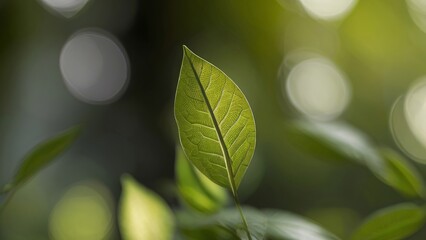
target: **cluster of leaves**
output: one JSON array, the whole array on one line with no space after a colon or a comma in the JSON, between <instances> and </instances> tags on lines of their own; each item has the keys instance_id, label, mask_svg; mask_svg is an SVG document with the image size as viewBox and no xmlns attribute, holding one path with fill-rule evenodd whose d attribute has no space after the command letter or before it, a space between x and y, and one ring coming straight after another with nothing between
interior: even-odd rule
<instances>
[{"instance_id":1,"label":"cluster of leaves","mask_svg":"<svg viewBox=\"0 0 426 240\"><path fill-rule=\"evenodd\" d=\"M128 177L123 178L124 191L120 206L120 220L122 232L126 239L169 239L173 236L188 239L316 239L338 239L334 235L309 220L291 213L277 210L259 210L239 205L238 188L249 165L254 152L256 141L256 129L253 115L245 96L230 78L216 67L184 47L184 55L175 100L175 115L178 127L181 146L177 148L176 163L177 189L184 208L175 211L173 216L171 209L155 194ZM230 198L235 201L235 208L227 207Z\"/></svg>"},{"instance_id":2,"label":"cluster of leaves","mask_svg":"<svg viewBox=\"0 0 426 240\"><path fill-rule=\"evenodd\" d=\"M123 190L120 202L119 223L123 239L131 240L150 239L166 240L171 239L277 239L298 240L302 239L323 240L338 240L336 236L313 222L301 216L280 210L262 210L241 206L238 194L238 189L254 153L256 142L256 129L253 114L244 95L235 83L219 69L184 47L184 55L175 100L175 114L181 146L177 146L176 159L176 183L179 197L182 207L172 210L158 195L141 185L127 174L122 177ZM288 128L290 139L306 152L328 159L349 159L368 168L380 180L407 197L425 198L423 182L420 175L414 167L399 154L390 148L375 148L366 135L345 123L320 123L301 120L290 124ZM426 222L426 211L424 207L408 202L385 208L373 213L352 235L352 240L403 239L420 229ZM0 211L16 190L69 146L75 139L79 131L77 126L40 144L28 154L12 181L3 187L0 193ZM229 207L230 199L235 203L235 207Z\"/></svg>"},{"instance_id":3,"label":"cluster of leaves","mask_svg":"<svg viewBox=\"0 0 426 240\"><path fill-rule=\"evenodd\" d=\"M175 99L175 113L182 150L178 148L176 170L178 187L181 199L184 205L195 211L181 210L175 212L176 224L168 224L171 233L176 225L178 230L175 235L192 239L315 239L321 240L330 239L338 239L336 236L301 216L278 210L259 210L247 207L241 207L238 197L238 187L254 153L256 138L256 130L253 116L248 103L242 92L228 76L211 64L184 47L184 56ZM304 120L291 123L288 128L290 138L294 143L315 156L330 159L349 159L370 169L375 176L407 197L424 197L424 186L420 175L414 167L398 153L389 148L375 148L366 135L344 123L318 123ZM351 239L403 239L420 229L426 221L426 213L424 208L413 203L402 203L374 212L353 234ZM225 208L227 199L225 189L229 189L236 208ZM130 239L142 239L135 236L144 227L142 223ZM162 212L171 212L164 203ZM149 220L159 215L154 212ZM160 225L164 220L158 219ZM158 237L145 235L149 238Z\"/></svg>"},{"instance_id":4,"label":"cluster of leaves","mask_svg":"<svg viewBox=\"0 0 426 240\"><path fill-rule=\"evenodd\" d=\"M367 167L377 179L394 189L408 199L425 199L425 192L423 180L420 174L413 164L397 152L389 147L375 146L366 134L344 122L316 122L305 120L298 120L289 124L287 129L289 138L295 146L301 148L305 152L327 161L348 161ZM378 210L365 220L363 224L357 229L353 235L352 239L404 239L417 231L424 226L426 219L426 209L422 206L409 202L405 202Z\"/></svg>"},{"instance_id":5,"label":"cluster of leaves","mask_svg":"<svg viewBox=\"0 0 426 240\"><path fill-rule=\"evenodd\" d=\"M256 131L253 116L247 101L239 88L222 71L184 47L184 56L175 100L175 113L182 149L177 149L176 169L177 183L181 201L186 208L175 211L174 218L170 215L167 219L175 219L175 223L167 223L169 231L182 238L195 239L310 239L322 240L339 238L311 221L297 215L279 210L259 210L248 207L241 207L238 198L238 187L249 164L254 151ZM408 197L424 197L424 186L420 175L413 166L398 153L389 148L375 148L366 135L344 123L320 123L303 120L292 123L288 127L290 139L308 153L329 159L350 159L369 168L380 180ZM374 212L353 234L351 239L403 239L411 235L422 227L426 221L425 209L412 203L402 203ZM142 222L129 239L143 239L137 236L144 227ZM236 208L226 207L229 197L234 200ZM163 202L163 212L172 212ZM151 212L150 222L159 214ZM146 235L143 237L161 239L156 235ZM166 223L161 219L157 218L159 225ZM226 188L232 193L227 198ZM148 193L140 185L141 192ZM128 208L128 214L135 208ZM123 219L123 229L127 222ZM152 198L160 199L151 193ZM164 239L174 234L168 234Z\"/></svg>"}]
</instances>

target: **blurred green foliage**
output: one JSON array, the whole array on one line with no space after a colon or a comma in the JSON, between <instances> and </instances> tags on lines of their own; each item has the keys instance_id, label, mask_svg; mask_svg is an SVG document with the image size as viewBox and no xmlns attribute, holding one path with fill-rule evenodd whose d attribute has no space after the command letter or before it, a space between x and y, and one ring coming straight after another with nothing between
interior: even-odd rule
<instances>
[{"instance_id":1,"label":"blurred green foliage","mask_svg":"<svg viewBox=\"0 0 426 240\"><path fill-rule=\"evenodd\" d=\"M0 22L2 31L0 35L0 139L0 185L8 183L28 149L36 143L76 123L85 122L87 131L73 148L56 163L37 175L17 192L0 219L0 240L49 239L49 220L54 208L73 183L85 180L97 180L113 194L113 206L117 204L121 191L119 176L128 171L144 185L161 195L172 208L178 205L173 193L175 172L175 150L177 135L172 109L181 58L181 46L185 44L228 74L242 90L249 101L256 119L257 145L254 159L241 186L253 176L263 176L244 198L244 205L260 208L275 208L310 217L342 239L348 239L367 216L380 209L410 200L420 204L424 195L422 179L426 176L425 165L411 161L410 147L423 151L421 141L414 139L422 130L411 132L407 127L397 134L390 126L405 110L392 111L394 104L400 96L403 108L411 86L426 73L426 35L422 21L425 10L417 0L357 0L349 11L336 19L323 19L306 10L301 1L282 0L214 1L183 0L179 1L91 0L73 17L67 18L48 7L45 1L24 1L2 0L0 4ZM116 37L128 54L131 73L127 90L118 101L101 106L81 102L70 93L64 83L59 64L61 49L75 32L88 28L100 29ZM294 126L294 122L305 122L307 117L294 104L286 91L286 80L296 65L311 55L327 58L342 72L352 93L346 109L331 122L313 120L315 125L333 125L336 121L360 133L368 141L367 148L353 149L357 147L338 138L331 141L329 137L346 130L331 128L320 134ZM408 239L424 239L426 228L418 225L417 219L413 224L419 231ZM111 227L109 239L120 239L116 221ZM381 158L381 169L368 161ZM394 136L403 136L410 139L402 144ZM230 236L222 228L221 236ZM350 219L336 224L337 219ZM263 167L253 167L259 161Z\"/></svg>"}]
</instances>

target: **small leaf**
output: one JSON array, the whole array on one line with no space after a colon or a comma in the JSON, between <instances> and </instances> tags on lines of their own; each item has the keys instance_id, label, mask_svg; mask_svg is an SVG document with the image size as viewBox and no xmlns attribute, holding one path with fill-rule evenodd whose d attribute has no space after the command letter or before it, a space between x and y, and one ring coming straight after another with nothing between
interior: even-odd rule
<instances>
[{"instance_id":1,"label":"small leaf","mask_svg":"<svg viewBox=\"0 0 426 240\"><path fill-rule=\"evenodd\" d=\"M292 122L285 125L284 129L286 132L286 139L298 149L299 149L301 153L305 153L316 157L314 158L329 161L335 163L339 163L347 159L347 155L331 146L328 142L324 141L319 137L303 127L303 123L296 122Z\"/></svg>"},{"instance_id":2,"label":"small leaf","mask_svg":"<svg viewBox=\"0 0 426 240\"><path fill-rule=\"evenodd\" d=\"M422 197L424 196L424 188L423 181L420 174L414 166L408 161L396 152L388 148L385 148L380 151L384 159L387 163L387 168L386 173L383 177L385 182L405 195L411 197L419 196Z\"/></svg>"},{"instance_id":3,"label":"small leaf","mask_svg":"<svg viewBox=\"0 0 426 240\"><path fill-rule=\"evenodd\" d=\"M184 54L175 99L175 117L178 125L180 141L186 156L201 172L218 185L229 188L235 193L249 165L255 149L256 137L255 123L251 109L244 95L238 87L228 76L215 66L193 53L188 48L184 47Z\"/></svg>"},{"instance_id":4,"label":"small leaf","mask_svg":"<svg viewBox=\"0 0 426 240\"><path fill-rule=\"evenodd\" d=\"M356 230L352 238L354 240L397 240L404 239L419 230L425 224L425 210L419 206L409 203L405 203L379 210L375 213L366 219L364 223Z\"/></svg>"},{"instance_id":5,"label":"small leaf","mask_svg":"<svg viewBox=\"0 0 426 240\"><path fill-rule=\"evenodd\" d=\"M297 215L290 213L281 211L271 210L266 210L265 213L269 221L268 226L267 234L270 239L279 240L298 240L302 239L317 240L335 240L340 239L321 227L306 219Z\"/></svg>"},{"instance_id":6,"label":"small leaf","mask_svg":"<svg viewBox=\"0 0 426 240\"><path fill-rule=\"evenodd\" d=\"M221 187L214 183L192 166L186 158L181 148L177 146L176 161L176 170L177 182L180 195L186 204L196 210L203 213L214 213L223 207L227 201L227 193L224 188Z\"/></svg>"},{"instance_id":7,"label":"small leaf","mask_svg":"<svg viewBox=\"0 0 426 240\"><path fill-rule=\"evenodd\" d=\"M380 151L376 150L366 134L342 122L327 123L323 123L307 121L298 121L293 124L291 129L293 136L298 137L297 141L302 140L309 143L310 148L305 150L309 151L313 154L326 153L325 157L329 157L333 159L340 158L351 160L356 163L365 166L381 181L407 196L423 196L423 184L420 175L410 163L389 149Z\"/></svg>"},{"instance_id":8,"label":"small leaf","mask_svg":"<svg viewBox=\"0 0 426 240\"><path fill-rule=\"evenodd\" d=\"M238 236L238 239L247 239L247 235L241 222L240 216L238 210L234 208L235 209L225 209L218 213L217 214L205 217L198 215L193 214L186 212L178 212L177 217L179 220L180 228L187 230L191 230L210 229L216 227L221 227L233 233L233 235ZM260 240L265 239L265 235L266 233L268 220L263 213L253 208L245 207L243 210L246 217L247 222L251 231L251 237L255 240Z\"/></svg>"},{"instance_id":9,"label":"small leaf","mask_svg":"<svg viewBox=\"0 0 426 240\"><path fill-rule=\"evenodd\" d=\"M291 129L296 132L305 137L308 141L313 142L313 141L321 147L326 149L326 152L330 153L332 158L343 158L351 160L364 165L368 165L379 169L383 162L381 158L366 135L360 131L343 122L331 122L327 123L323 122L303 121L295 121L291 126ZM317 149L313 149L315 154Z\"/></svg>"},{"instance_id":10,"label":"small leaf","mask_svg":"<svg viewBox=\"0 0 426 240\"><path fill-rule=\"evenodd\" d=\"M174 226L174 219L171 211L167 205L158 195L139 184L130 175L124 175L122 178L122 184L123 192L120 200L119 219L119 223L123 239L128 240L152 239L163 240L170 240L173 238Z\"/></svg>"},{"instance_id":11,"label":"small leaf","mask_svg":"<svg viewBox=\"0 0 426 240\"><path fill-rule=\"evenodd\" d=\"M48 140L37 145L25 158L14 177L13 181L9 184L4 187L5 192L11 191L24 183L36 174L43 168L47 165L54 159L67 149L74 141L78 135L80 131L80 127L74 127Z\"/></svg>"}]
</instances>

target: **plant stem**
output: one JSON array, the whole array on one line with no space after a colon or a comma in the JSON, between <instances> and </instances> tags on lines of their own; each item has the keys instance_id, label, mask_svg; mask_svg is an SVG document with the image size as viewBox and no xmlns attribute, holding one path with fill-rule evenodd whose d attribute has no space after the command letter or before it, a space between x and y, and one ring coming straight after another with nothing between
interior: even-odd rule
<instances>
[{"instance_id":1,"label":"plant stem","mask_svg":"<svg viewBox=\"0 0 426 240\"><path fill-rule=\"evenodd\" d=\"M248 240L252 240L251 234L244 214L242 210L238 195L238 193L233 191L233 198L236 206L239 212L243 225L243 226L248 238Z\"/></svg>"}]
</instances>

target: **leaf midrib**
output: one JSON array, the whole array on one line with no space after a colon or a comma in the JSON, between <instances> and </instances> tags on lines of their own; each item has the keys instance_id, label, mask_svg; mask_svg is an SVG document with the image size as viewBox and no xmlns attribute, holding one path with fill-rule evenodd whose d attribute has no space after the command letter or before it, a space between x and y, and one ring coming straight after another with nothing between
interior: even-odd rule
<instances>
[{"instance_id":1,"label":"leaf midrib","mask_svg":"<svg viewBox=\"0 0 426 240\"><path fill-rule=\"evenodd\" d=\"M185 47L185 55L189 62L196 79L204 100L206 104L215 129L217 134L222 152L224 156L225 163L229 181L231 186L231 190L234 196L236 195L236 186L235 181L233 177L233 173L231 159L228 152L226 145L217 121L212 108L210 104L209 100L203 87L200 79L191 59L188 55L188 51ZM204 66L205 65L202 65L200 75Z\"/></svg>"}]
</instances>

